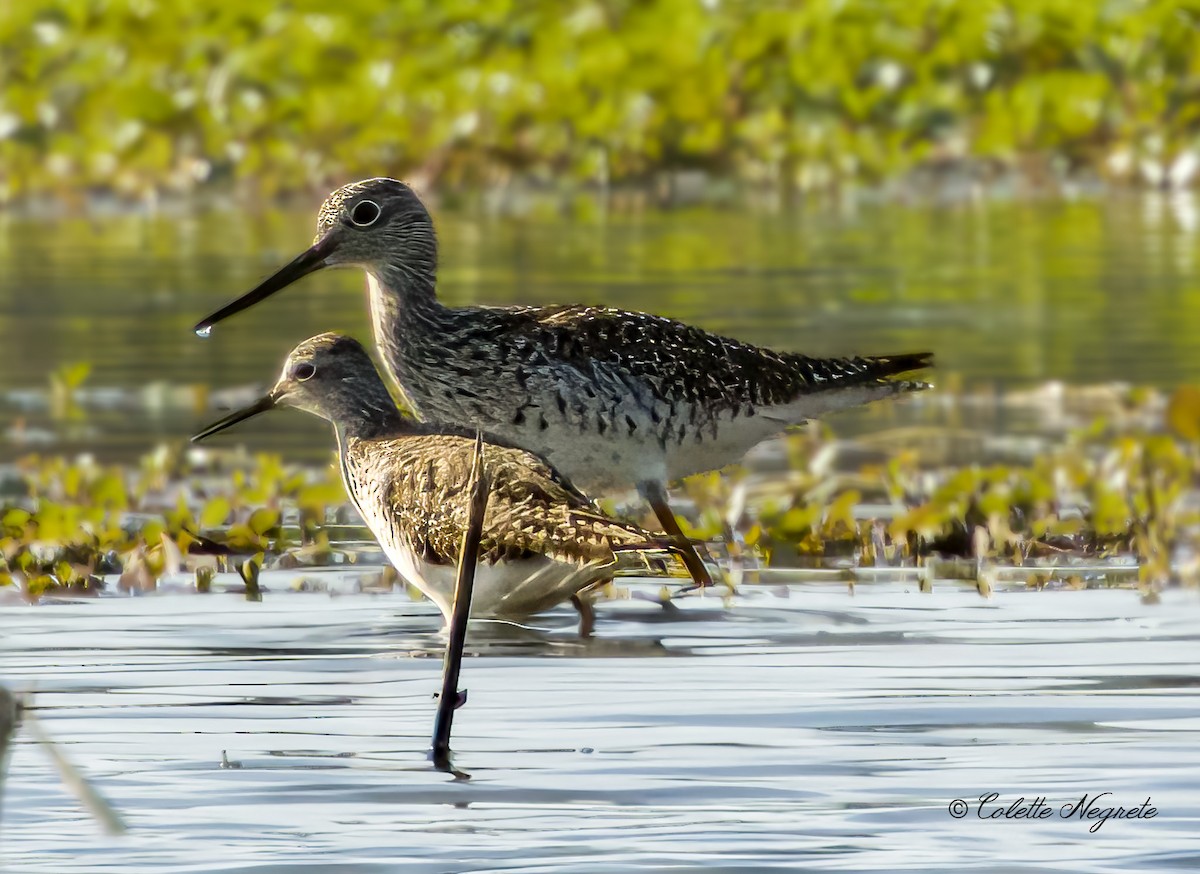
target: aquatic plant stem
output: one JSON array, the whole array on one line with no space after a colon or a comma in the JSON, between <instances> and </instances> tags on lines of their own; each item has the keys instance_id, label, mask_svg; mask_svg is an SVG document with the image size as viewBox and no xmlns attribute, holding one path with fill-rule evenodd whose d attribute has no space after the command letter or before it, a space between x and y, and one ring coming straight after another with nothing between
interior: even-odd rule
<instances>
[{"instance_id":1,"label":"aquatic plant stem","mask_svg":"<svg viewBox=\"0 0 1200 874\"><path fill-rule=\"evenodd\" d=\"M483 447L482 432L477 432L473 463L468 486L468 520L461 547L449 633L443 667L443 680L435 721L430 757L438 769L450 772L450 738L454 711L466 701L466 691L458 691L458 685L483 526L489 491L489 485L483 469Z\"/></svg>"}]
</instances>

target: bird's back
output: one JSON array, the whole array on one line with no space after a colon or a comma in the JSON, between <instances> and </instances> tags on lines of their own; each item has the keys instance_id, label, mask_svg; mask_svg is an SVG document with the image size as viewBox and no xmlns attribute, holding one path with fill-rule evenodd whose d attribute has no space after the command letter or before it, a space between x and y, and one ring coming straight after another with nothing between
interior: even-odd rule
<instances>
[{"instance_id":1,"label":"bird's back","mask_svg":"<svg viewBox=\"0 0 1200 874\"><path fill-rule=\"evenodd\" d=\"M424 560L438 564L455 565L467 522L467 500L475 438L435 431L368 440L347 440L343 453L344 474L358 509L381 540L401 538ZM490 488L480 552L481 562L490 563L516 560L536 555L574 563L612 559L612 547L653 541L653 536L641 529L606 517L592 502L543 461L522 450L486 442L484 450L484 469Z\"/></svg>"},{"instance_id":2,"label":"bird's back","mask_svg":"<svg viewBox=\"0 0 1200 874\"><path fill-rule=\"evenodd\" d=\"M930 354L828 359L781 353L722 337L668 318L599 306L443 308L435 320L377 322L377 336L391 372L423 419L478 427L542 456L587 491L629 486L643 479L666 480L734 463L754 444L790 425L826 412L921 387L921 383L890 381L889 377L930 365Z\"/></svg>"}]
</instances>

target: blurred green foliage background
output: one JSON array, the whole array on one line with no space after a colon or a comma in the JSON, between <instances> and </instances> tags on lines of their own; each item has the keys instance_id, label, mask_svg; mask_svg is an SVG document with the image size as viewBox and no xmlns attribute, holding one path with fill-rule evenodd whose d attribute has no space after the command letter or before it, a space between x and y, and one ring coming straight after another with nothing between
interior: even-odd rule
<instances>
[{"instance_id":1,"label":"blurred green foliage background","mask_svg":"<svg viewBox=\"0 0 1200 874\"><path fill-rule=\"evenodd\" d=\"M514 177L604 185L651 180L664 170L701 169L716 177L802 189L889 178L912 168L978 159L972 166L1059 177L1083 171L1106 177L1179 184L1191 182L1200 105L1200 4L1193 0L816 0L754 3L713 0L389 0L197 2L193 0L11 0L0 6L0 200L47 192L110 191L134 197L224 183L258 195L329 186L351 177L388 173L446 187L502 185Z\"/></svg>"}]
</instances>

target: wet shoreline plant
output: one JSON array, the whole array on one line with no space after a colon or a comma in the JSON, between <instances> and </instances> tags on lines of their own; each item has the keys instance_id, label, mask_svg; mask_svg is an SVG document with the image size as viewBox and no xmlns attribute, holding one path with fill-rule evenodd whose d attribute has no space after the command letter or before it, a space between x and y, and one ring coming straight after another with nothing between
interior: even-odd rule
<instances>
[{"instance_id":1,"label":"wet shoreline plant","mask_svg":"<svg viewBox=\"0 0 1200 874\"><path fill-rule=\"evenodd\" d=\"M839 440L826 425L814 425L784 438L785 470L765 475L739 468L692 477L680 486L693 505L683 523L689 535L707 541L730 567L743 568L841 568L854 573L907 570L918 575L924 590L939 573L963 580L989 595L997 573L1026 580L1028 587L1110 585L1113 579L1132 580L1147 597L1170 585L1200 586L1200 390L1184 386L1164 400L1154 393L1117 390L1133 424L1100 419L1043 443L1030 461L940 461L936 447L955 438L955 430L925 426L878 431L866 437ZM216 571L240 573L249 596L256 593L260 567L290 569L355 561L357 552L345 544L371 541L347 502L336 471L285 464L277 454L161 448L135 465L101 465L90 457L28 456L15 465L20 485L0 498L0 591L16 591L33 603L45 596L96 594L108 590L131 593L153 592L164 577L182 577L197 591L209 591Z\"/></svg>"}]
</instances>

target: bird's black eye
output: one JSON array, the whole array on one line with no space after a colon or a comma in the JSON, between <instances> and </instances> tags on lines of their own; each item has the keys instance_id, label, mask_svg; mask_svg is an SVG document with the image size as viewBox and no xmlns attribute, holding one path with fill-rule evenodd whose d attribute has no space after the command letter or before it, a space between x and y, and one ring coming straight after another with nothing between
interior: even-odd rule
<instances>
[{"instance_id":1,"label":"bird's black eye","mask_svg":"<svg viewBox=\"0 0 1200 874\"><path fill-rule=\"evenodd\" d=\"M353 206L350 212L350 219L353 224L359 227L367 227L375 223L381 215L381 207L376 202L369 200L362 200Z\"/></svg>"},{"instance_id":2,"label":"bird's black eye","mask_svg":"<svg viewBox=\"0 0 1200 874\"><path fill-rule=\"evenodd\" d=\"M314 365L308 362L303 362L296 365L293 371L293 378L299 381L305 381L313 377L316 373L316 369Z\"/></svg>"}]
</instances>

